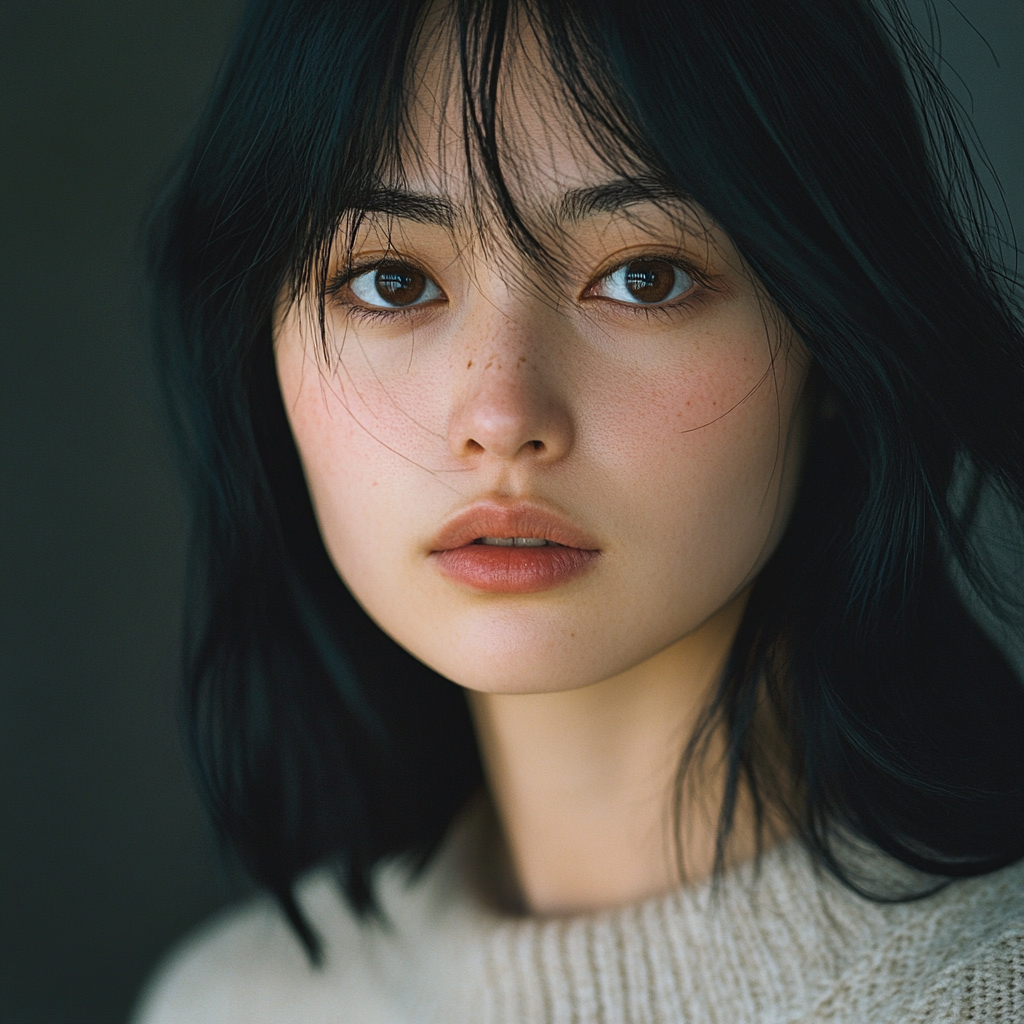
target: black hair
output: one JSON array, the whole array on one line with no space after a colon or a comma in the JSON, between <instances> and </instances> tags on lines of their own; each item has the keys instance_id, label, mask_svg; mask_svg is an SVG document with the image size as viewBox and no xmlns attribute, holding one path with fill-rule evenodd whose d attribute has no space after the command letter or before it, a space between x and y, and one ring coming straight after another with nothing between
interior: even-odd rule
<instances>
[{"instance_id":1,"label":"black hair","mask_svg":"<svg viewBox=\"0 0 1024 1024\"><path fill-rule=\"evenodd\" d=\"M967 608L967 590L1007 617L1013 602L977 542L978 509L991 493L1009 510L1010 542L1019 546L1024 508L1024 352L1017 293L995 253L995 219L980 198L962 121L898 0L691 0L453 0L445 7L471 165L512 237L526 250L535 244L507 188L495 105L504 51L525 24L541 39L557 86L600 153L629 173L660 179L693 199L727 234L813 356L821 402L792 519L779 547L757 580L716 695L681 762L681 779L712 727L725 726L728 778L719 824L719 865L740 791L748 789L761 816L774 801L821 864L865 892L837 855L837 836L859 837L936 880L990 871L1024 856L1024 689L1010 664ZM324 550L281 400L272 351L272 323L279 294L317 277L340 223L405 145L409 76L428 6L419 0L251 0L195 138L154 219L152 268L160 365L191 498L191 555L184 666L186 734L204 797L219 834L255 879L275 893L312 954L318 947L292 896L297 875L315 864L331 862L356 910L373 909L372 870L384 859L405 855L424 865L483 776L463 693L402 650L369 619L344 586ZM768 708L789 754L781 770L754 726Z\"/></svg>"}]
</instances>

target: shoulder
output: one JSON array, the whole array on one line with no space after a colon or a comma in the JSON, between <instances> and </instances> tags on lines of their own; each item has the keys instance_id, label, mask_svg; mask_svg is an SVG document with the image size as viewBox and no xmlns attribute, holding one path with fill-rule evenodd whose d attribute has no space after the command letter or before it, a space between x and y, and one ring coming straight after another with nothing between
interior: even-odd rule
<instances>
[{"instance_id":1,"label":"shoulder","mask_svg":"<svg viewBox=\"0 0 1024 1024\"><path fill-rule=\"evenodd\" d=\"M374 950L383 934L378 925L359 923L347 909L329 873L317 871L303 882L299 899L325 944L325 961L322 967L313 967L277 905L269 897L259 896L219 914L172 950L145 987L131 1024L302 1024L394 1023L403 1019L390 1003Z\"/></svg>"},{"instance_id":2,"label":"shoulder","mask_svg":"<svg viewBox=\"0 0 1024 1024\"><path fill-rule=\"evenodd\" d=\"M907 1015L911 1024L928 1021L940 1024L981 1021L991 1024L1010 1024L1024 1020L1024 860L998 872L951 887L948 909L932 942L936 960L941 966Z\"/></svg>"},{"instance_id":3,"label":"shoulder","mask_svg":"<svg viewBox=\"0 0 1024 1024\"><path fill-rule=\"evenodd\" d=\"M965 1024L969 1022L985 1022L989 1024L1016 1024L1024 1019L1024 922L1018 922L959 958L936 978L930 989L911 1010L908 1023Z\"/></svg>"},{"instance_id":4,"label":"shoulder","mask_svg":"<svg viewBox=\"0 0 1024 1024\"><path fill-rule=\"evenodd\" d=\"M851 968L809 1019L847 1024L871 1019L911 1024L966 1024L970 1022L1001 1024L1024 1021L1024 861L988 875L957 882L930 898L887 908L888 930L877 946Z\"/></svg>"},{"instance_id":5,"label":"shoulder","mask_svg":"<svg viewBox=\"0 0 1024 1024\"><path fill-rule=\"evenodd\" d=\"M224 911L172 950L143 991L131 1024L406 1024L429 1017L426 1006L443 1007L452 991L461 987L459 950L464 950L478 913L469 882L480 833L477 811L472 807L456 824L425 870L397 860L380 867L373 880L384 919L358 920L350 911L330 870L317 870L304 877L297 888L297 900L323 943L323 966L313 967L276 903L266 895Z\"/></svg>"}]
</instances>

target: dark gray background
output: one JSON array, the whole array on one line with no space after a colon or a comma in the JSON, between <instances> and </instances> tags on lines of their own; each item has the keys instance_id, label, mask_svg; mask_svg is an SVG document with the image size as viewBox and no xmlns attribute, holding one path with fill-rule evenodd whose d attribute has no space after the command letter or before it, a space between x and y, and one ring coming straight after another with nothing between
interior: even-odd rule
<instances>
[{"instance_id":1,"label":"dark gray background","mask_svg":"<svg viewBox=\"0 0 1024 1024\"><path fill-rule=\"evenodd\" d=\"M235 0L0 0L0 489L2 556L0 602L0 852L0 1024L114 1024L123 1020L140 981L167 944L227 898L232 888L220 870L178 750L173 720L173 683L183 549L182 502L156 410L138 280L137 223L200 105L241 4ZM1012 219L1024 235L1024 0L960 0L959 7L992 45L1001 68L971 29L941 0L947 57L971 91L976 123L1005 189Z\"/></svg>"}]
</instances>

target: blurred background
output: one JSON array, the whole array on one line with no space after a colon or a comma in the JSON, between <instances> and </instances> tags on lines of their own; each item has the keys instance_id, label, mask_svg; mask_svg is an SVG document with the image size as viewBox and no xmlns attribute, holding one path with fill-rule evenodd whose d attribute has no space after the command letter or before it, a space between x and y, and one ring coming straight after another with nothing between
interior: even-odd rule
<instances>
[{"instance_id":1,"label":"blurred background","mask_svg":"<svg viewBox=\"0 0 1024 1024\"><path fill-rule=\"evenodd\" d=\"M121 1024L139 985L167 945L230 895L179 752L174 715L174 678L183 554L183 505L154 393L139 271L139 221L203 102L242 5L237 0L0 0L0 558L0 1024Z\"/></svg>"},{"instance_id":2,"label":"blurred background","mask_svg":"<svg viewBox=\"0 0 1024 1024\"><path fill-rule=\"evenodd\" d=\"M207 93L242 3L236 0L0 0L0 671L0 1024L121 1024L141 983L167 945L239 891L218 861L176 741L174 684L184 543L182 500L155 398L139 269L138 224ZM1024 240L1024 0L937 0L950 85L969 109L1004 190L1009 219Z\"/></svg>"}]
</instances>

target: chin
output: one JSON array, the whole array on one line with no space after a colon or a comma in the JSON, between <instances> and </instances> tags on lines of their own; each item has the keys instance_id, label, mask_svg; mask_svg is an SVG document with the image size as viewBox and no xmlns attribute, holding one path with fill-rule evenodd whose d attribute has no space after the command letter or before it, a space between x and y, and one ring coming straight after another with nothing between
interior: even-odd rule
<instances>
[{"instance_id":1,"label":"chin","mask_svg":"<svg viewBox=\"0 0 1024 1024\"><path fill-rule=\"evenodd\" d=\"M609 675L595 666L563 663L575 659L556 659L529 657L524 652L498 657L482 655L478 652L463 649L456 657L432 657L433 652L417 656L437 672L466 689L483 693L521 694L563 692L590 685Z\"/></svg>"},{"instance_id":2,"label":"chin","mask_svg":"<svg viewBox=\"0 0 1024 1024\"><path fill-rule=\"evenodd\" d=\"M513 672L498 677L494 676L484 677L475 675L471 678L452 679L459 685L468 690L480 693L518 695L539 694L567 692L583 688L597 681L591 679L552 677L550 673L546 675Z\"/></svg>"},{"instance_id":3,"label":"chin","mask_svg":"<svg viewBox=\"0 0 1024 1024\"><path fill-rule=\"evenodd\" d=\"M413 654L442 675L466 689L483 693L530 694L565 692L584 688L618 675L639 664L657 652L661 645L655 643L650 650L624 638L603 637L604 644L597 643L594 635L571 635L567 636L506 634L492 643L467 642L465 637L452 636L442 645L407 645Z\"/></svg>"}]
</instances>

